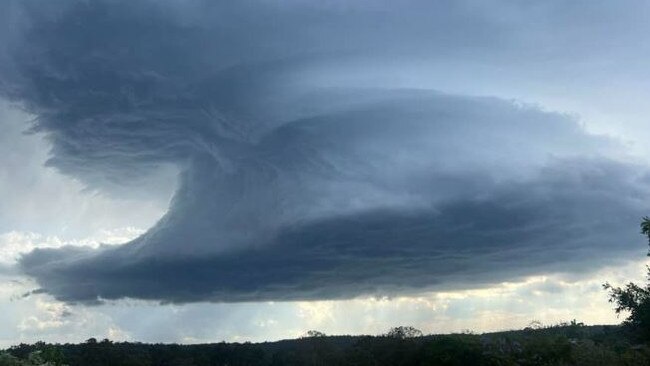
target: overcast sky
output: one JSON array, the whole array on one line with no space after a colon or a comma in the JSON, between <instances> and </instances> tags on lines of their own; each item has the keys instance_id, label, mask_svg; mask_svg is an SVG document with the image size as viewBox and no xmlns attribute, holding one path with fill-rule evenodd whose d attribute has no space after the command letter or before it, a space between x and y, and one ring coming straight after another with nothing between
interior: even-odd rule
<instances>
[{"instance_id":1,"label":"overcast sky","mask_svg":"<svg viewBox=\"0 0 650 366\"><path fill-rule=\"evenodd\" d=\"M644 1L601 2L441 1L238 1L6 1L0 12L0 219L0 342L3 346L24 340L79 341L91 336L145 341L196 342L228 340L265 340L294 337L314 328L329 333L380 333L395 325L413 325L427 332L516 328L536 319L551 323L575 318L592 324L617 322L600 284L642 278L646 244L638 232L639 219L650 212L650 129L647 123L650 74L647 69L650 6Z\"/></svg>"}]
</instances>

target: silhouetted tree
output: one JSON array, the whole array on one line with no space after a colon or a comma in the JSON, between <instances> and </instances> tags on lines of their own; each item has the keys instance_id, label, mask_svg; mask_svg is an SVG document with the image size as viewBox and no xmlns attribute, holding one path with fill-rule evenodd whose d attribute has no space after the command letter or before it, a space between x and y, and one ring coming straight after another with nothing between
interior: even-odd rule
<instances>
[{"instance_id":1,"label":"silhouetted tree","mask_svg":"<svg viewBox=\"0 0 650 366\"><path fill-rule=\"evenodd\" d=\"M404 339L409 338L420 337L424 335L420 330L415 328L411 326L397 326L399 327L394 327L389 330L386 336L394 338Z\"/></svg>"},{"instance_id":2,"label":"silhouetted tree","mask_svg":"<svg viewBox=\"0 0 650 366\"><path fill-rule=\"evenodd\" d=\"M326 337L326 334L317 330L310 330L306 332L306 334L302 337L305 338L322 337Z\"/></svg>"},{"instance_id":3,"label":"silhouetted tree","mask_svg":"<svg viewBox=\"0 0 650 366\"><path fill-rule=\"evenodd\" d=\"M624 312L629 312L629 315L623 323L626 326L641 340L646 341L650 341L650 267L646 267L648 271L648 283L644 286L640 286L632 282L628 283L625 287L613 287L610 283L606 283L602 286L611 293L609 301L616 304L615 310L617 314ZM650 217L643 217L641 224L641 233L647 237L650 245Z\"/></svg>"}]
</instances>

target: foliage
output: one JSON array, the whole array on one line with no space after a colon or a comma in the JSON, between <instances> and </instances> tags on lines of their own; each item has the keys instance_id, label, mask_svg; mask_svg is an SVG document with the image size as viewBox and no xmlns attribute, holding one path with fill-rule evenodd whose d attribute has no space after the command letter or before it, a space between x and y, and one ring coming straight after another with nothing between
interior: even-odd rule
<instances>
[{"instance_id":1,"label":"foliage","mask_svg":"<svg viewBox=\"0 0 650 366\"><path fill-rule=\"evenodd\" d=\"M27 355L26 359L22 359L15 356L9 353L4 352L0 353L0 366L63 366L63 363L58 363L54 361L49 360L46 358L54 354L45 354L44 351L39 350L31 352Z\"/></svg>"},{"instance_id":2,"label":"foliage","mask_svg":"<svg viewBox=\"0 0 650 366\"><path fill-rule=\"evenodd\" d=\"M424 335L420 330L415 328L411 326L400 326L398 327L394 327L389 330L386 334L387 337L402 339L408 338L421 337Z\"/></svg>"},{"instance_id":3,"label":"foliage","mask_svg":"<svg viewBox=\"0 0 650 366\"><path fill-rule=\"evenodd\" d=\"M631 345L622 328L617 326L587 326L575 320L552 326L536 325L536 329L532 329L477 335L473 334L425 335L411 337L367 336L318 336L276 342L253 344L226 343L191 345L132 343L90 340L80 344L51 345L40 342L32 345L23 344L9 348L8 353L0 354L0 366L62 365L63 360L69 366L206 366L210 365L283 366L299 365L304 366L354 365L393 366L470 366L594 365L641 365L650 364L650 347ZM402 330L396 334L418 334L408 331L411 327L396 327ZM57 364L52 357L60 357Z\"/></svg>"},{"instance_id":4,"label":"foliage","mask_svg":"<svg viewBox=\"0 0 650 366\"><path fill-rule=\"evenodd\" d=\"M646 341L650 340L650 283L643 287L631 282L622 288L612 286L608 283L604 284L604 288L610 291L610 302L617 304L615 310L617 314L625 312L629 312L629 316L625 319L624 324L634 331L640 340ZM650 281L650 268L648 271Z\"/></svg>"},{"instance_id":5,"label":"foliage","mask_svg":"<svg viewBox=\"0 0 650 366\"><path fill-rule=\"evenodd\" d=\"M626 313L630 313L623 323L631 332L637 341L650 341L650 267L647 267L648 275L648 282L644 287L631 282L623 287L615 287L608 283L604 283L603 287L610 292L610 297L609 301L616 304L615 310L617 314ZM650 245L650 217L644 217L641 223L641 233L647 237Z\"/></svg>"},{"instance_id":6,"label":"foliage","mask_svg":"<svg viewBox=\"0 0 650 366\"><path fill-rule=\"evenodd\" d=\"M317 330L308 330L303 337L304 338L322 337L326 337L326 334Z\"/></svg>"},{"instance_id":7,"label":"foliage","mask_svg":"<svg viewBox=\"0 0 650 366\"><path fill-rule=\"evenodd\" d=\"M479 337L471 335L464 335L443 336L436 337L431 341L426 344L423 358L431 365L449 366L477 365L477 366L494 364L493 359L489 353L484 351L483 346Z\"/></svg>"}]
</instances>

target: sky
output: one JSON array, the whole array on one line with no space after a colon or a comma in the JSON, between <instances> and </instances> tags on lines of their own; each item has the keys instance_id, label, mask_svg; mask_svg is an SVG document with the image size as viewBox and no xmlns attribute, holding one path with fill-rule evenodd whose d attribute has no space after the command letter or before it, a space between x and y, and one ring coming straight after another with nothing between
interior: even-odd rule
<instances>
[{"instance_id":1,"label":"sky","mask_svg":"<svg viewBox=\"0 0 650 366\"><path fill-rule=\"evenodd\" d=\"M428 333L519 329L534 320L549 324L576 319L593 325L618 322L601 284L643 280L647 244L638 229L639 219L650 212L649 105L647 58L650 4L643 1L408 1L277 0L213 1L58 0L46 2L8 0L0 5L0 276L0 346L32 341L79 342L90 337L153 342L261 341L297 337L314 328L329 334L381 334L393 326L412 325Z\"/></svg>"}]
</instances>

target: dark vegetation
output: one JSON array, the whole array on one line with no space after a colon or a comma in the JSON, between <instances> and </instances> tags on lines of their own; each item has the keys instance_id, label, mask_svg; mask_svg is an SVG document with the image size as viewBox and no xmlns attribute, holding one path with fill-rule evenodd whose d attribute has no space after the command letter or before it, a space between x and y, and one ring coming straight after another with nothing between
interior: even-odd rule
<instances>
[{"instance_id":1,"label":"dark vegetation","mask_svg":"<svg viewBox=\"0 0 650 366\"><path fill-rule=\"evenodd\" d=\"M629 314L620 326L588 326L576 321L545 327L537 322L522 330L483 334L424 335L414 327L397 327L380 336L328 336L318 331L310 331L301 339L261 343L226 343L191 345L153 344L101 341L92 338L81 344L20 344L0 353L0 366L52 365L87 366L184 366L215 365L269 366L280 365L374 365L419 365L445 365L498 366L521 365L608 365L650 365L650 268L648 268L648 284L642 286L631 282L623 287L614 287L608 283L604 284L617 314ZM650 218L645 217L641 225L641 232L650 239Z\"/></svg>"},{"instance_id":2,"label":"dark vegetation","mask_svg":"<svg viewBox=\"0 0 650 366\"><path fill-rule=\"evenodd\" d=\"M625 313L629 313L629 315L623 324L635 337L638 342L646 342L650 341L650 267L647 267L648 274L647 283L643 286L630 282L624 288L614 287L607 283L603 285L605 289L610 291L610 302L617 304L615 310L617 314ZM650 217L644 217L641 224L641 233L648 238L648 243L650 246ZM649 250L648 256L650 256Z\"/></svg>"},{"instance_id":3,"label":"dark vegetation","mask_svg":"<svg viewBox=\"0 0 650 366\"><path fill-rule=\"evenodd\" d=\"M326 336L321 333L299 339L267 343L226 343L191 345L124 343L91 339L81 344L23 344L9 348L4 357L0 356L0 365L22 365L127 366L154 365L158 366L221 365L393 365L626 365L650 365L650 347L633 344L625 327L615 326L586 326L576 321L555 326L528 328L522 330L478 335L464 334L412 336L411 331L419 332L409 327L395 328L381 336Z\"/></svg>"}]
</instances>

